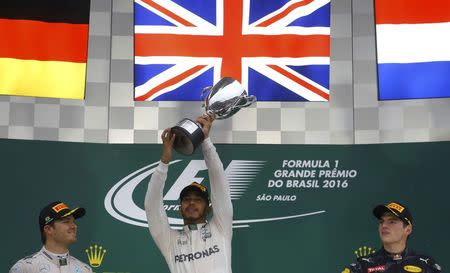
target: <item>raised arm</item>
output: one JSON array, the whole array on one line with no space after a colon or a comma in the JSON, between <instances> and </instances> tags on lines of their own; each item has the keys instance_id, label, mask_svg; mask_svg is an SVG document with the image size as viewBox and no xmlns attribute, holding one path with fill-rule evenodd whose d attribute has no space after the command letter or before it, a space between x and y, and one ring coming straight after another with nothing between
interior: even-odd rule
<instances>
[{"instance_id":1,"label":"raised arm","mask_svg":"<svg viewBox=\"0 0 450 273\"><path fill-rule=\"evenodd\" d=\"M167 215L163 206L163 189L167 177L168 167L171 157L171 152L174 139L174 136L170 134L170 128L163 131L161 138L163 141L163 150L160 162L153 173L149 183L145 198L145 210L149 226L149 231L155 242L165 256L168 251L170 240L170 227Z\"/></svg>"},{"instance_id":2,"label":"raised arm","mask_svg":"<svg viewBox=\"0 0 450 273\"><path fill-rule=\"evenodd\" d=\"M210 181L211 195L211 203L213 211L213 216L212 221L216 222L223 232L231 237L232 231L232 227L233 209L230 195L229 184L224 171L223 165L216 150L209 137L209 133L213 120L210 116L205 115L205 116L200 117L196 120L203 126L203 131L205 135L205 139L202 144L202 148L205 162L207 167Z\"/></svg>"}]
</instances>

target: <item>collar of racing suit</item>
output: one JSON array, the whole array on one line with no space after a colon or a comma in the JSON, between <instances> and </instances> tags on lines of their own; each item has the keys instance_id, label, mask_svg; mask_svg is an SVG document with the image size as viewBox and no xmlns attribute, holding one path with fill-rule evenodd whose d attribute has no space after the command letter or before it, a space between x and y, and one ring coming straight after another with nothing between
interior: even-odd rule
<instances>
[{"instance_id":1,"label":"collar of racing suit","mask_svg":"<svg viewBox=\"0 0 450 273\"><path fill-rule=\"evenodd\" d=\"M204 222L206 223L192 224L184 225L183 229L184 229L185 233L186 232L194 230L200 230L206 226L208 222Z\"/></svg>"},{"instance_id":2,"label":"collar of racing suit","mask_svg":"<svg viewBox=\"0 0 450 273\"><path fill-rule=\"evenodd\" d=\"M406 246L404 250L400 253L391 253L385 250L383 246L380 251L383 256L388 257L391 259L395 261L397 260L401 260L408 256L412 254L412 251Z\"/></svg>"},{"instance_id":3,"label":"collar of racing suit","mask_svg":"<svg viewBox=\"0 0 450 273\"><path fill-rule=\"evenodd\" d=\"M62 254L58 254L51 252L45 248L45 246L44 245L40 251L44 256L48 260L52 263L58 266L68 265L69 256L69 252L64 253Z\"/></svg>"}]
</instances>

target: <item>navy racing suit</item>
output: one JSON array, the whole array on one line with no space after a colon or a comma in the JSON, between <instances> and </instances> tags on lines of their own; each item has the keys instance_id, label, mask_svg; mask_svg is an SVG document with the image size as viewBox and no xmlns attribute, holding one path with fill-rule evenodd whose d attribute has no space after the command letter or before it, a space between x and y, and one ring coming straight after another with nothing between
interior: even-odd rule
<instances>
[{"instance_id":1,"label":"navy racing suit","mask_svg":"<svg viewBox=\"0 0 450 273\"><path fill-rule=\"evenodd\" d=\"M409 273L413 272L422 273L436 273L441 272L441 268L431 257L417 254L414 251L407 248L399 255L393 255L389 253L383 248L374 253L357 259L356 263L351 264L350 266L344 269L343 273L374 273L378 272L391 273L398 273L402 272Z\"/></svg>"}]
</instances>

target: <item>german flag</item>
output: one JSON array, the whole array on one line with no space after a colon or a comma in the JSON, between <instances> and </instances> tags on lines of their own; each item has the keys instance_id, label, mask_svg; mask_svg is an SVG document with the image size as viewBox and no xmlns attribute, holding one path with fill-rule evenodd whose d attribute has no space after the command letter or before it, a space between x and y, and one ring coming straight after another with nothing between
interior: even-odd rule
<instances>
[{"instance_id":1,"label":"german flag","mask_svg":"<svg viewBox=\"0 0 450 273\"><path fill-rule=\"evenodd\" d=\"M9 95L80 99L84 99L88 40L88 32L90 0L0 0L0 94Z\"/></svg>"}]
</instances>

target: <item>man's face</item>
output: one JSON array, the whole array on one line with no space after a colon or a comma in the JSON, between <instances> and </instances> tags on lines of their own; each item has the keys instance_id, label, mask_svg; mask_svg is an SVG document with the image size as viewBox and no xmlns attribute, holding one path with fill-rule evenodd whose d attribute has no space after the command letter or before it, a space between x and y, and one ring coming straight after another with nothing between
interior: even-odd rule
<instances>
[{"instance_id":1,"label":"man's face","mask_svg":"<svg viewBox=\"0 0 450 273\"><path fill-rule=\"evenodd\" d=\"M407 237L411 233L412 229L411 225L405 225L402 220L391 213L386 213L379 219L379 234L380 238L384 245L389 245L399 243L406 243Z\"/></svg>"},{"instance_id":2,"label":"man's face","mask_svg":"<svg viewBox=\"0 0 450 273\"><path fill-rule=\"evenodd\" d=\"M209 211L209 208L207 203L198 193L194 192L189 192L181 201L181 205L180 212L186 224L195 224L204 222Z\"/></svg>"},{"instance_id":3,"label":"man's face","mask_svg":"<svg viewBox=\"0 0 450 273\"><path fill-rule=\"evenodd\" d=\"M75 222L75 218L71 215L55 221L53 225L49 225L44 228L47 230L47 240L51 238L52 240L61 245L68 246L73 243L77 241L77 226Z\"/></svg>"}]
</instances>

